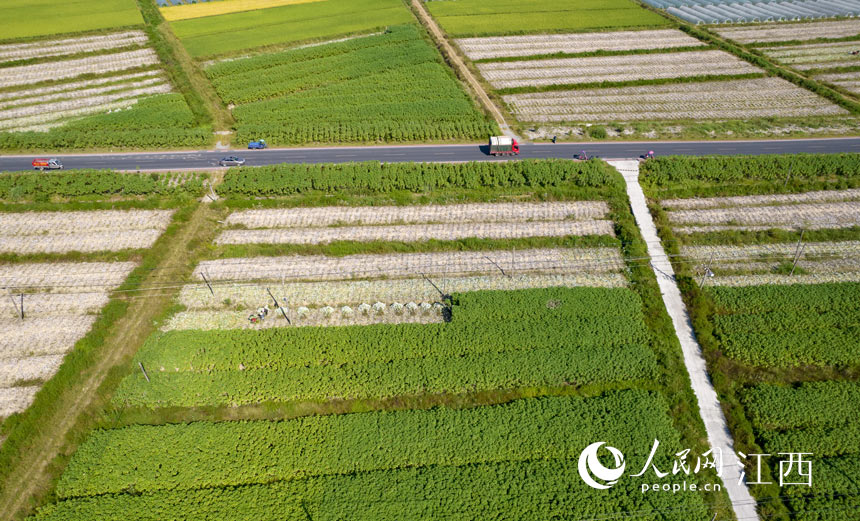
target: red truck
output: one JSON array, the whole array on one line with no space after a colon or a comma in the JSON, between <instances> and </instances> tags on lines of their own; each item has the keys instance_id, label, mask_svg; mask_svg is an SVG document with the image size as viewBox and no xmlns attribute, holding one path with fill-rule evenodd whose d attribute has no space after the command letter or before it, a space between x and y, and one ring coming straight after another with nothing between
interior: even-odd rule
<instances>
[{"instance_id":1,"label":"red truck","mask_svg":"<svg viewBox=\"0 0 860 521\"><path fill-rule=\"evenodd\" d=\"M32 161L32 165L35 169L40 170L44 170L46 169L51 170L58 169L62 170L63 166L61 162L57 159L52 158L48 159L37 158Z\"/></svg>"},{"instance_id":2,"label":"red truck","mask_svg":"<svg viewBox=\"0 0 860 521\"><path fill-rule=\"evenodd\" d=\"M519 146L516 140L510 137L504 136L500 136L498 137L490 137L489 150L489 154L493 156L500 155L519 155Z\"/></svg>"}]
</instances>

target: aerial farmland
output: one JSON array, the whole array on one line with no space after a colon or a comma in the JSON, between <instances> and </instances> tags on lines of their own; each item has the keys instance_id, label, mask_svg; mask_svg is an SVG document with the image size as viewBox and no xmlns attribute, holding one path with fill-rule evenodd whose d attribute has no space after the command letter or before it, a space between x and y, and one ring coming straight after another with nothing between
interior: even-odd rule
<instances>
[{"instance_id":1,"label":"aerial farmland","mask_svg":"<svg viewBox=\"0 0 860 521\"><path fill-rule=\"evenodd\" d=\"M0 5L0 415L0 521L252 520L653 521L855 521L860 511L860 400L860 23L851 1L519 0L109 0L10 0Z\"/></svg>"}]
</instances>

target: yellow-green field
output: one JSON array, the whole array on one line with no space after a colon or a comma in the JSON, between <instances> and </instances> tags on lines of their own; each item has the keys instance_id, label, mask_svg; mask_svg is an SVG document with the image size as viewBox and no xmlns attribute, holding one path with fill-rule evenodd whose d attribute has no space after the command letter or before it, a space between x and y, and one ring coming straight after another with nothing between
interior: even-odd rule
<instances>
[{"instance_id":1,"label":"yellow-green field","mask_svg":"<svg viewBox=\"0 0 860 521\"><path fill-rule=\"evenodd\" d=\"M161 8L161 13L166 20L171 21L199 18L276 7L321 1L322 0L226 0L222 1L181 5Z\"/></svg>"},{"instance_id":2,"label":"yellow-green field","mask_svg":"<svg viewBox=\"0 0 860 521\"><path fill-rule=\"evenodd\" d=\"M370 31L413 21L413 17L401 0L321 0L316 2L302 3L170 22L172 28L192 56L199 57L227 54L260 47L329 39L339 36ZM203 6L190 6L196 8Z\"/></svg>"},{"instance_id":3,"label":"yellow-green field","mask_svg":"<svg viewBox=\"0 0 860 521\"><path fill-rule=\"evenodd\" d=\"M669 22L659 15L644 9L630 0L582 0L575 2L561 2L554 0L501 0L490 2L479 0L435 0L426 2L426 7L450 36L472 36L584 31L625 28L667 26Z\"/></svg>"},{"instance_id":4,"label":"yellow-green field","mask_svg":"<svg viewBox=\"0 0 860 521\"><path fill-rule=\"evenodd\" d=\"M67 1L55 0L2 0L2 29L0 29L0 40L4 40L72 33L144 24L135 0L101 0L97 3L78 0Z\"/></svg>"}]
</instances>

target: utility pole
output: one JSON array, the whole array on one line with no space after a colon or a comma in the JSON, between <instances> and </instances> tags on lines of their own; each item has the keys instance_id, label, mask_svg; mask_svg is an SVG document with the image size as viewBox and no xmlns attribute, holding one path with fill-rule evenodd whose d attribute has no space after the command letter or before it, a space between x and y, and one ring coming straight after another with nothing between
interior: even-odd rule
<instances>
[{"instance_id":1,"label":"utility pole","mask_svg":"<svg viewBox=\"0 0 860 521\"><path fill-rule=\"evenodd\" d=\"M714 258L714 254L712 253L710 258L704 270L700 284L700 288L702 288L704 284L707 277L713 277L714 275L710 268Z\"/></svg>"},{"instance_id":2,"label":"utility pole","mask_svg":"<svg viewBox=\"0 0 860 521\"><path fill-rule=\"evenodd\" d=\"M206 276L204 272L201 271L201 276L208 287L212 295L214 296L214 291Z\"/></svg>"},{"instance_id":3,"label":"utility pole","mask_svg":"<svg viewBox=\"0 0 860 521\"><path fill-rule=\"evenodd\" d=\"M792 276L795 270L800 257L805 246L802 242L803 235L805 230L801 228L801 233L797 244L796 249L794 256L792 270L791 268L790 276Z\"/></svg>"}]
</instances>

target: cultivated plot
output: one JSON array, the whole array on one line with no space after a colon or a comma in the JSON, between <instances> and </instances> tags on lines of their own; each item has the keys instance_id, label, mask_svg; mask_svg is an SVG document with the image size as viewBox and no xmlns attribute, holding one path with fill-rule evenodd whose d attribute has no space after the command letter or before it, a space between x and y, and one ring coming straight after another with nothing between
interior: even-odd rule
<instances>
[{"instance_id":1,"label":"cultivated plot","mask_svg":"<svg viewBox=\"0 0 860 521\"><path fill-rule=\"evenodd\" d=\"M703 46L704 43L676 29L651 30L537 35L466 38L457 39L456 43L471 60L563 53L586 53L598 51L615 51Z\"/></svg>"},{"instance_id":2,"label":"cultivated plot","mask_svg":"<svg viewBox=\"0 0 860 521\"><path fill-rule=\"evenodd\" d=\"M96 10L89 2L79 1L35 0L5 0L3 4L3 31L0 35L0 40L45 36L68 33L89 31L139 25L143 25L143 20L135 0L104 0L99 2Z\"/></svg>"},{"instance_id":3,"label":"cultivated plot","mask_svg":"<svg viewBox=\"0 0 860 521\"><path fill-rule=\"evenodd\" d=\"M656 201L665 213L663 237L673 237L678 245L674 261L680 276L686 279L693 320L718 391L732 403L728 410L738 419L732 428L739 451L775 455L762 461L760 469L747 462L747 476L772 475L771 486L752 484L751 491L761 503L760 515L841 520L857 507L855 484L860 472L855 432L859 426L856 413L857 367L860 362L860 308L855 304L860 296L860 225L855 218L857 207L845 214L840 206L857 204L858 189L821 190L829 185L857 187L857 158L852 155L828 156L680 159L647 165L643 178L655 194L700 192L716 196L705 198L668 198ZM787 479L782 459L790 452L808 452L813 479ZM692 234L684 233L687 219L709 220L719 227ZM731 212L735 218L727 221L720 213ZM797 221L797 228L786 227L788 221Z\"/></svg>"},{"instance_id":4,"label":"cultivated plot","mask_svg":"<svg viewBox=\"0 0 860 521\"><path fill-rule=\"evenodd\" d=\"M278 7L266 7L258 2L225 1L185 6L181 7L184 13L209 13L213 10L242 7L242 11L223 14L212 13L205 16L178 20L171 23L171 27L193 57L201 57L231 53L265 46L286 45L303 42L324 40L357 33L369 33L394 25L413 22L413 17L401 0L320 0L312 2L290 2ZM163 13L168 17L175 7L162 8Z\"/></svg>"},{"instance_id":5,"label":"cultivated plot","mask_svg":"<svg viewBox=\"0 0 860 521\"><path fill-rule=\"evenodd\" d=\"M584 84L693 77L713 75L724 76L761 73L760 69L723 51L708 50L701 51L574 58L479 63L477 66L483 77L496 89Z\"/></svg>"},{"instance_id":6,"label":"cultivated plot","mask_svg":"<svg viewBox=\"0 0 860 521\"><path fill-rule=\"evenodd\" d=\"M242 229L223 231L216 240L216 244L278 244L282 243L303 244L322 244L340 241L385 241L414 242L432 240L453 240L466 238L509 239L528 237L557 237L581 235L614 235L612 222L605 218L610 210L604 202L585 202L477 204L421 207L330 208L262 210L235 213L228 217L227 223L242 225Z\"/></svg>"},{"instance_id":7,"label":"cultivated plot","mask_svg":"<svg viewBox=\"0 0 860 521\"><path fill-rule=\"evenodd\" d=\"M148 37L141 31L125 31L83 37L76 39L47 40L23 44L0 45L0 64L7 64L0 80L0 148L27 149L49 148L54 149L121 146L132 147L202 144L209 140L205 130L195 129L191 112L181 95L173 94L173 88L163 71L157 54L149 45Z\"/></svg>"},{"instance_id":8,"label":"cultivated plot","mask_svg":"<svg viewBox=\"0 0 860 521\"><path fill-rule=\"evenodd\" d=\"M113 251L150 247L171 221L171 210L132 210L126 211L100 210L81 212L44 212L0 213L0 252L21 254Z\"/></svg>"},{"instance_id":9,"label":"cultivated plot","mask_svg":"<svg viewBox=\"0 0 860 521\"><path fill-rule=\"evenodd\" d=\"M264 137L270 144L286 145L310 143L474 140L496 132L496 125L481 114L445 65L438 52L425 41L418 27L409 25L395 27L381 34L340 42L216 64L205 70L222 100L231 106L238 122L237 138L242 142Z\"/></svg>"},{"instance_id":10,"label":"cultivated plot","mask_svg":"<svg viewBox=\"0 0 860 521\"><path fill-rule=\"evenodd\" d=\"M503 99L520 121L533 122L607 122L649 120L743 119L753 117L797 117L815 115L837 115L848 114L846 110L812 93L779 78L754 79L610 88L600 88L504 95ZM745 96L739 97L737 92L743 92Z\"/></svg>"},{"instance_id":11,"label":"cultivated plot","mask_svg":"<svg viewBox=\"0 0 860 521\"><path fill-rule=\"evenodd\" d=\"M860 34L860 19L848 19L844 20L773 24L749 25L734 27L721 26L710 29L718 34L741 43L764 43L812 40L822 38L831 38L835 39L849 37Z\"/></svg>"},{"instance_id":12,"label":"cultivated plot","mask_svg":"<svg viewBox=\"0 0 860 521\"><path fill-rule=\"evenodd\" d=\"M25 410L32 402L41 385L57 372L64 356L89 331L101 308L108 302L108 293L122 283L134 267L132 262L82 263L29 263L0 265L0 284L7 292L0 310L0 419Z\"/></svg>"},{"instance_id":13,"label":"cultivated plot","mask_svg":"<svg viewBox=\"0 0 860 521\"><path fill-rule=\"evenodd\" d=\"M630 0L586 0L573 3L561 3L550 0L500 0L489 4L478 0L435 0L426 2L426 7L447 33L456 37L538 33L545 32L567 32L617 28L656 27L668 25L667 21L655 13L649 12Z\"/></svg>"},{"instance_id":14,"label":"cultivated plot","mask_svg":"<svg viewBox=\"0 0 860 521\"><path fill-rule=\"evenodd\" d=\"M845 67L852 67L860 65L860 42L843 42L839 43L819 43L802 45L778 47L770 47L762 49L763 53L774 60L799 70L826 69Z\"/></svg>"}]
</instances>

